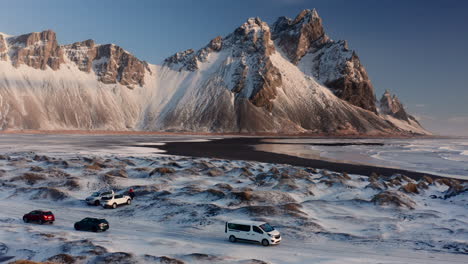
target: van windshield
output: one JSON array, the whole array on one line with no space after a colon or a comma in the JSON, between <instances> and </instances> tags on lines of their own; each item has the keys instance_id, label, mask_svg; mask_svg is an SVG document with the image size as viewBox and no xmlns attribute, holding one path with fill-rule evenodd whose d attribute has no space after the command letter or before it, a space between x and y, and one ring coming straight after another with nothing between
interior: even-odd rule
<instances>
[{"instance_id":1,"label":"van windshield","mask_svg":"<svg viewBox=\"0 0 468 264\"><path fill-rule=\"evenodd\" d=\"M260 224L260 228L264 231L266 232L270 232L274 230L275 230L270 224L266 223L261 225Z\"/></svg>"}]
</instances>

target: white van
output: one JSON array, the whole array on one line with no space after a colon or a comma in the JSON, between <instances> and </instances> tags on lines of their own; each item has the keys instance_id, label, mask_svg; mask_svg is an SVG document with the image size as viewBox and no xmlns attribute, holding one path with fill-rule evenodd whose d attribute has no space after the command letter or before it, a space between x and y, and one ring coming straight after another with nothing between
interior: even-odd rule
<instances>
[{"instance_id":1,"label":"white van","mask_svg":"<svg viewBox=\"0 0 468 264\"><path fill-rule=\"evenodd\" d=\"M265 246L276 244L279 244L281 241L281 236L279 231L275 230L272 226L265 222L255 221L237 220L233 220L225 223L225 232L228 237L230 242L243 241L258 242Z\"/></svg>"}]
</instances>

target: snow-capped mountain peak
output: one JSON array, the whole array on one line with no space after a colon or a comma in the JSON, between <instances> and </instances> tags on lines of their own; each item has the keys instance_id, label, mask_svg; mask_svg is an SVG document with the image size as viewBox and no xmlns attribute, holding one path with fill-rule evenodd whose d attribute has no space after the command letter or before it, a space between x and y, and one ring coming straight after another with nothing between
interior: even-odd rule
<instances>
[{"instance_id":1,"label":"snow-capped mountain peak","mask_svg":"<svg viewBox=\"0 0 468 264\"><path fill-rule=\"evenodd\" d=\"M160 65L152 65L140 60L117 45L111 44L98 45L92 39L65 45L58 45L54 31L50 30L18 36L0 35L0 122L2 128L57 129L118 129L187 131L202 132L253 132L366 134L426 133L416 122L377 112L373 87L356 53L348 48L346 41L333 41L325 33L321 19L316 10L304 10L293 19L281 17L271 27L259 18L250 18L227 36L214 38L204 47L198 50L191 49L171 55ZM389 122L390 116L399 122Z\"/></svg>"}]
</instances>

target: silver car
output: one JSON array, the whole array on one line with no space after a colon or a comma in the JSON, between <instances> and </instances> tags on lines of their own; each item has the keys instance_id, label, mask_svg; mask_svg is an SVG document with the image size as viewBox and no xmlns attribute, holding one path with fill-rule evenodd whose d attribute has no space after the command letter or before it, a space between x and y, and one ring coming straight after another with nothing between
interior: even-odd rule
<instances>
[{"instance_id":1,"label":"silver car","mask_svg":"<svg viewBox=\"0 0 468 264\"><path fill-rule=\"evenodd\" d=\"M104 197L112 196L114 195L114 191L112 190L110 191L105 191L95 192L90 196L85 199L85 200L88 205L92 205L99 206L100 204L100 200Z\"/></svg>"}]
</instances>

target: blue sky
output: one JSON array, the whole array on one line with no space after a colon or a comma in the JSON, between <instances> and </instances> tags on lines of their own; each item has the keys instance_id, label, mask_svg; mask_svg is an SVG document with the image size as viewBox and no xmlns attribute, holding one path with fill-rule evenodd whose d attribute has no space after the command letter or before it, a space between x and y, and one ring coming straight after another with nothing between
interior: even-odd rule
<instances>
[{"instance_id":1,"label":"blue sky","mask_svg":"<svg viewBox=\"0 0 468 264\"><path fill-rule=\"evenodd\" d=\"M158 63L173 53L190 48L199 48L218 35L228 35L248 18L257 16L271 24L280 16L294 17L303 9L315 7L323 19L326 31L331 38L348 40L350 48L355 49L366 67L379 99L386 88L397 94L411 112L420 118L426 127L440 133L463 134L468 136L468 1L448 0L433 1L429 0L361 0L357 1L335 0L239 0L235 1L211 0L190 1L186 0L157 1L89 0L76 1L66 0L19 0L11 1L5 0L0 11L0 32L14 35L47 29L57 32L59 42L63 44L92 38L99 43L115 43L150 63Z\"/></svg>"}]
</instances>

